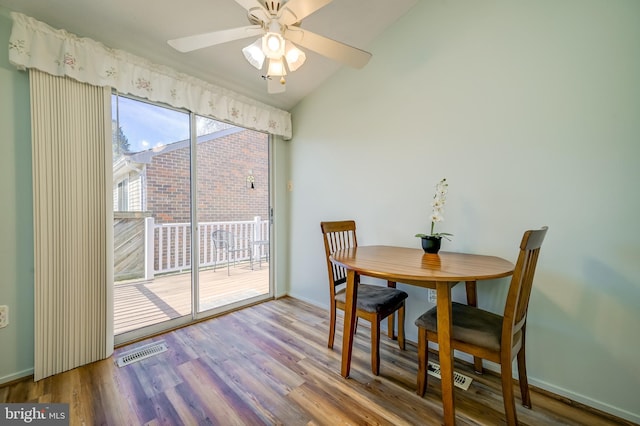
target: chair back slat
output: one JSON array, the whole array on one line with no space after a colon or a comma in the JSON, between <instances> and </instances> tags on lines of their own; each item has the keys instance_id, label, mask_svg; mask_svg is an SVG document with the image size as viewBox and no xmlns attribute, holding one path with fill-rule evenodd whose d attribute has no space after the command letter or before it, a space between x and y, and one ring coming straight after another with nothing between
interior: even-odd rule
<instances>
[{"instance_id":1,"label":"chair back slat","mask_svg":"<svg viewBox=\"0 0 640 426\"><path fill-rule=\"evenodd\" d=\"M531 291L540 249L548 228L545 226L538 230L529 230L524 233L520 246L520 250L510 285L505 306L502 339L503 344L508 341L513 341L513 336L526 325L526 318Z\"/></svg>"},{"instance_id":2,"label":"chair back slat","mask_svg":"<svg viewBox=\"0 0 640 426\"><path fill-rule=\"evenodd\" d=\"M329 283L331 292L331 297L335 297L335 287L346 283L346 279L347 273L345 268L334 264L329 259L330 255L339 250L355 247L357 247L356 228L356 223L352 220L344 221L321 222L321 228L323 235L329 279Z\"/></svg>"}]
</instances>

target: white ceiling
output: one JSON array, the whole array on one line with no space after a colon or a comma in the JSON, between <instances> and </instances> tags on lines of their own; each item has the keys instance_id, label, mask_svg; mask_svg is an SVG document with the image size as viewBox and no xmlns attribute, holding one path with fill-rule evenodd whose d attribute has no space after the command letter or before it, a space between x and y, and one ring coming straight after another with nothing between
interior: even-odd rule
<instances>
[{"instance_id":1,"label":"white ceiling","mask_svg":"<svg viewBox=\"0 0 640 426\"><path fill-rule=\"evenodd\" d=\"M244 58L240 49L254 41L248 38L187 53L180 53L169 46L165 41L190 35L248 25L246 11L233 0L0 0L0 5L42 21L55 28L62 28L79 36L91 38L113 48L121 49L212 83L235 91L276 107L289 110L343 66L306 49L307 61L301 68L287 76L287 89L284 94L267 94L266 82L260 77L264 72L254 69ZM301 27L322 35L365 50L376 37L414 5L418 0L335 0L303 20ZM361 72L350 68L350 72Z\"/></svg>"}]
</instances>

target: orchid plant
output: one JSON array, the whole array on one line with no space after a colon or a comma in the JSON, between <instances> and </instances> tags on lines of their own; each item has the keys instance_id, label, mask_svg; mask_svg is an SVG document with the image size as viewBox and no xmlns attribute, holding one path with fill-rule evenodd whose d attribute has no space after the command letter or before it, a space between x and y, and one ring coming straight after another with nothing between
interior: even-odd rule
<instances>
[{"instance_id":1,"label":"orchid plant","mask_svg":"<svg viewBox=\"0 0 640 426\"><path fill-rule=\"evenodd\" d=\"M419 233L414 236L421 238L428 237L443 237L449 240L448 236L452 236L453 234L442 232L434 233L435 222L440 222L444 220L443 215L444 207L448 190L448 184L445 177L436 186L435 194L431 203L432 208L432 212L430 216L431 224L430 234L425 234Z\"/></svg>"}]
</instances>

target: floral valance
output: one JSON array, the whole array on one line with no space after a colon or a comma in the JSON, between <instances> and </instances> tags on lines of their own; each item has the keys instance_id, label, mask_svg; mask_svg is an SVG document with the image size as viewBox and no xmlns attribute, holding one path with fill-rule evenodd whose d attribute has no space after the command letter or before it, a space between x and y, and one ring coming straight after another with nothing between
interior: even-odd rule
<instances>
[{"instance_id":1,"label":"floral valance","mask_svg":"<svg viewBox=\"0 0 640 426\"><path fill-rule=\"evenodd\" d=\"M109 48L89 38L81 38L64 30L58 30L23 14L12 12L13 26L9 44L9 61L20 69L33 68L58 76L66 76L92 85L111 87L122 93L130 94L154 101L162 102L178 108L185 108L198 114L208 116L240 126L279 135L288 140L292 134L290 113L259 102L234 92L198 79L123 51Z\"/></svg>"}]
</instances>

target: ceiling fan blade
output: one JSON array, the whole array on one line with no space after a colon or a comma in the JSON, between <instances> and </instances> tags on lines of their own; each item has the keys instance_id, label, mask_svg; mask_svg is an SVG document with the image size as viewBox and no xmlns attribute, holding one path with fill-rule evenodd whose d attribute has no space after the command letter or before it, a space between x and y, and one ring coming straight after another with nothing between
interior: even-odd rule
<instances>
[{"instance_id":1,"label":"ceiling fan blade","mask_svg":"<svg viewBox=\"0 0 640 426\"><path fill-rule=\"evenodd\" d=\"M271 18L269 13L261 3L257 0L235 0L237 3L249 12L249 14L252 14L264 22L268 22Z\"/></svg>"},{"instance_id":2,"label":"ceiling fan blade","mask_svg":"<svg viewBox=\"0 0 640 426\"><path fill-rule=\"evenodd\" d=\"M288 0L282 7L279 13L278 21L284 25L290 25L300 21L331 2L334 0Z\"/></svg>"},{"instance_id":3,"label":"ceiling fan blade","mask_svg":"<svg viewBox=\"0 0 640 426\"><path fill-rule=\"evenodd\" d=\"M292 27L288 27L284 34L284 38L298 45L313 51L331 59L358 69L364 67L368 62L372 55L368 52L331 39L300 28Z\"/></svg>"},{"instance_id":4,"label":"ceiling fan blade","mask_svg":"<svg viewBox=\"0 0 640 426\"><path fill-rule=\"evenodd\" d=\"M260 25L250 25L236 28L212 32L170 40L169 39L168 44L180 52L188 52L199 49L232 41L245 38L262 35L264 32Z\"/></svg>"}]
</instances>

